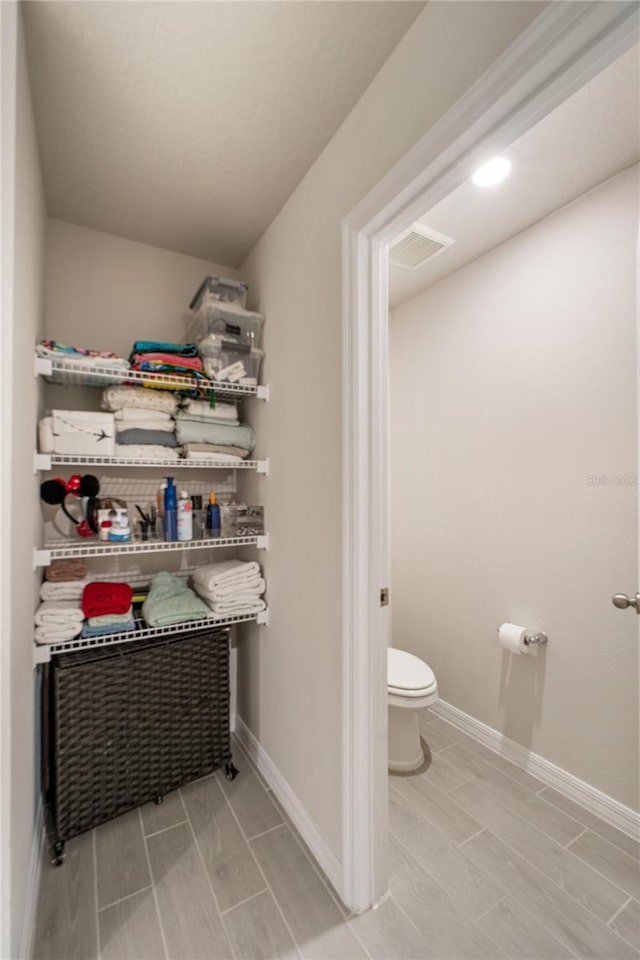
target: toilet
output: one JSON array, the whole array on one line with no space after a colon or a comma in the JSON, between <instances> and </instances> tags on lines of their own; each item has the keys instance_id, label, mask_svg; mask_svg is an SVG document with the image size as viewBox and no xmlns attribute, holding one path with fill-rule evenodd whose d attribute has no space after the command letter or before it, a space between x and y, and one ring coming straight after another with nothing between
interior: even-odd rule
<instances>
[{"instance_id":1,"label":"toilet","mask_svg":"<svg viewBox=\"0 0 640 960\"><path fill-rule=\"evenodd\" d=\"M424 758L419 736L418 711L432 704L437 698L437 684L435 676L429 666L419 658L405 651L394 648L388 648L387 664L389 717L388 718L388 769L394 772L409 772L416 769L422 765Z\"/></svg>"}]
</instances>

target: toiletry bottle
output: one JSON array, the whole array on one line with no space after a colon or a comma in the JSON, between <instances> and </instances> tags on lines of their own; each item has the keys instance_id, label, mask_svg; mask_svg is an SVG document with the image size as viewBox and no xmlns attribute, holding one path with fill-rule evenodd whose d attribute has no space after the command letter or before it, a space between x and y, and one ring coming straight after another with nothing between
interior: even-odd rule
<instances>
[{"instance_id":1,"label":"toiletry bottle","mask_svg":"<svg viewBox=\"0 0 640 960\"><path fill-rule=\"evenodd\" d=\"M157 516L157 535L158 539L162 539L164 536L164 521L165 499L165 493L167 486L167 481L163 480L157 492L156 498Z\"/></svg>"},{"instance_id":2,"label":"toiletry bottle","mask_svg":"<svg viewBox=\"0 0 640 960\"><path fill-rule=\"evenodd\" d=\"M207 508L207 532L208 536L217 538L220 537L221 532L220 509L216 501L215 493L211 492L209 500L209 504Z\"/></svg>"},{"instance_id":3,"label":"toiletry bottle","mask_svg":"<svg viewBox=\"0 0 640 960\"><path fill-rule=\"evenodd\" d=\"M177 496L173 478L168 476L167 481L167 486L164 495L164 540L171 542L177 540Z\"/></svg>"},{"instance_id":4,"label":"toiletry bottle","mask_svg":"<svg viewBox=\"0 0 640 960\"><path fill-rule=\"evenodd\" d=\"M193 510L193 539L197 540L201 540L205 538L206 519L203 507L202 495L193 495L191 498Z\"/></svg>"},{"instance_id":5,"label":"toiletry bottle","mask_svg":"<svg viewBox=\"0 0 640 960\"><path fill-rule=\"evenodd\" d=\"M191 499L187 491L182 490L180 494L177 507L177 539L180 541L189 541L193 539L193 509Z\"/></svg>"}]
</instances>

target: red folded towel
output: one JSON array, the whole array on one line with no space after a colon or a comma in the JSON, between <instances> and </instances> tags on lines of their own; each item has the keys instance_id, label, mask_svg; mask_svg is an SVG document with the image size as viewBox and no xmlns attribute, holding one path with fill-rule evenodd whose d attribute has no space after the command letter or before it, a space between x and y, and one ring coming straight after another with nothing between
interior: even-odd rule
<instances>
[{"instance_id":1,"label":"red folded towel","mask_svg":"<svg viewBox=\"0 0 640 960\"><path fill-rule=\"evenodd\" d=\"M96 581L90 583L84 588L82 600L82 607L85 617L93 617L111 614L125 614L131 606L133 591L132 587L125 583Z\"/></svg>"}]
</instances>

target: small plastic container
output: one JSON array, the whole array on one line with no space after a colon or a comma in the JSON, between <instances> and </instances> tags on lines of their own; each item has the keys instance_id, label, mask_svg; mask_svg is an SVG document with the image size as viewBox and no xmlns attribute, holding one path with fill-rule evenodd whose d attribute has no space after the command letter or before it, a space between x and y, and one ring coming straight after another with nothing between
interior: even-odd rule
<instances>
[{"instance_id":1,"label":"small plastic container","mask_svg":"<svg viewBox=\"0 0 640 960\"><path fill-rule=\"evenodd\" d=\"M248 289L248 285L242 281L208 274L204 279L189 305L192 310L198 309L203 302L212 302L232 303L244 308L246 304L246 297Z\"/></svg>"},{"instance_id":2,"label":"small plastic container","mask_svg":"<svg viewBox=\"0 0 640 960\"><path fill-rule=\"evenodd\" d=\"M229 342L244 346L250 349L260 347L264 317L258 313L244 310L233 304L224 304L212 302L205 302L192 317L187 318L185 335L186 341L200 343L206 336L217 335Z\"/></svg>"},{"instance_id":3,"label":"small plastic container","mask_svg":"<svg viewBox=\"0 0 640 960\"><path fill-rule=\"evenodd\" d=\"M245 385L256 385L259 381L260 367L265 352L259 349L241 351L226 349L219 343L209 341L208 345L202 355L205 372L207 376L214 380L222 382L235 382Z\"/></svg>"}]
</instances>

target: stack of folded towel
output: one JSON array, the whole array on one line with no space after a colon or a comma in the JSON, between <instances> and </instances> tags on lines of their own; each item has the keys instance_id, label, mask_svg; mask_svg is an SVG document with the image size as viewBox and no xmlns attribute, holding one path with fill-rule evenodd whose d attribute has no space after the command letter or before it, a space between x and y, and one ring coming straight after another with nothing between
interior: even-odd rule
<instances>
[{"instance_id":1,"label":"stack of folded towel","mask_svg":"<svg viewBox=\"0 0 640 960\"><path fill-rule=\"evenodd\" d=\"M207 607L183 581L165 572L160 572L154 576L151 582L148 594L142 606L143 617L148 626L153 627L167 626L190 621L200 620L209 616L209 611Z\"/></svg>"},{"instance_id":2,"label":"stack of folded towel","mask_svg":"<svg viewBox=\"0 0 640 960\"><path fill-rule=\"evenodd\" d=\"M57 582L78 581L86 578L88 569L85 560L81 558L65 558L63 559L53 560L50 565L46 568L45 577L47 581Z\"/></svg>"},{"instance_id":3,"label":"stack of folded towel","mask_svg":"<svg viewBox=\"0 0 640 960\"><path fill-rule=\"evenodd\" d=\"M232 404L217 403L213 408L207 402L190 400L186 403L185 408L176 414L176 434L178 441L183 446L183 456L189 459L214 459L237 460L247 457L255 447L255 435L250 427L239 423L236 407Z\"/></svg>"},{"instance_id":4,"label":"stack of folded towel","mask_svg":"<svg viewBox=\"0 0 640 960\"><path fill-rule=\"evenodd\" d=\"M157 391L124 386L107 388L103 393L101 404L103 408L114 412L116 427L116 455L130 457L148 457L178 459L174 417L177 407L177 401L174 395L167 391Z\"/></svg>"},{"instance_id":5,"label":"stack of folded towel","mask_svg":"<svg viewBox=\"0 0 640 960\"><path fill-rule=\"evenodd\" d=\"M196 376L202 376L203 364L199 357L197 343L181 344L166 342L140 340L134 343L129 360L133 370Z\"/></svg>"},{"instance_id":6,"label":"stack of folded towel","mask_svg":"<svg viewBox=\"0 0 640 960\"><path fill-rule=\"evenodd\" d=\"M55 644L71 640L77 636L81 631L84 615L80 603L76 600L67 600L58 599L42 601L35 614L35 641L42 644Z\"/></svg>"},{"instance_id":7,"label":"stack of folded towel","mask_svg":"<svg viewBox=\"0 0 640 960\"><path fill-rule=\"evenodd\" d=\"M244 613L258 613L266 608L266 604L261 598L266 588L259 564L255 562L245 562L237 560L230 560L199 567L193 575L193 588L203 598L214 615L234 615Z\"/></svg>"},{"instance_id":8,"label":"stack of folded towel","mask_svg":"<svg viewBox=\"0 0 640 960\"><path fill-rule=\"evenodd\" d=\"M82 629L81 637L85 638L102 636L133 631L136 627L132 606L133 589L128 584L100 581L96 581L87 584L84 589L82 597L82 610L87 619Z\"/></svg>"}]
</instances>

